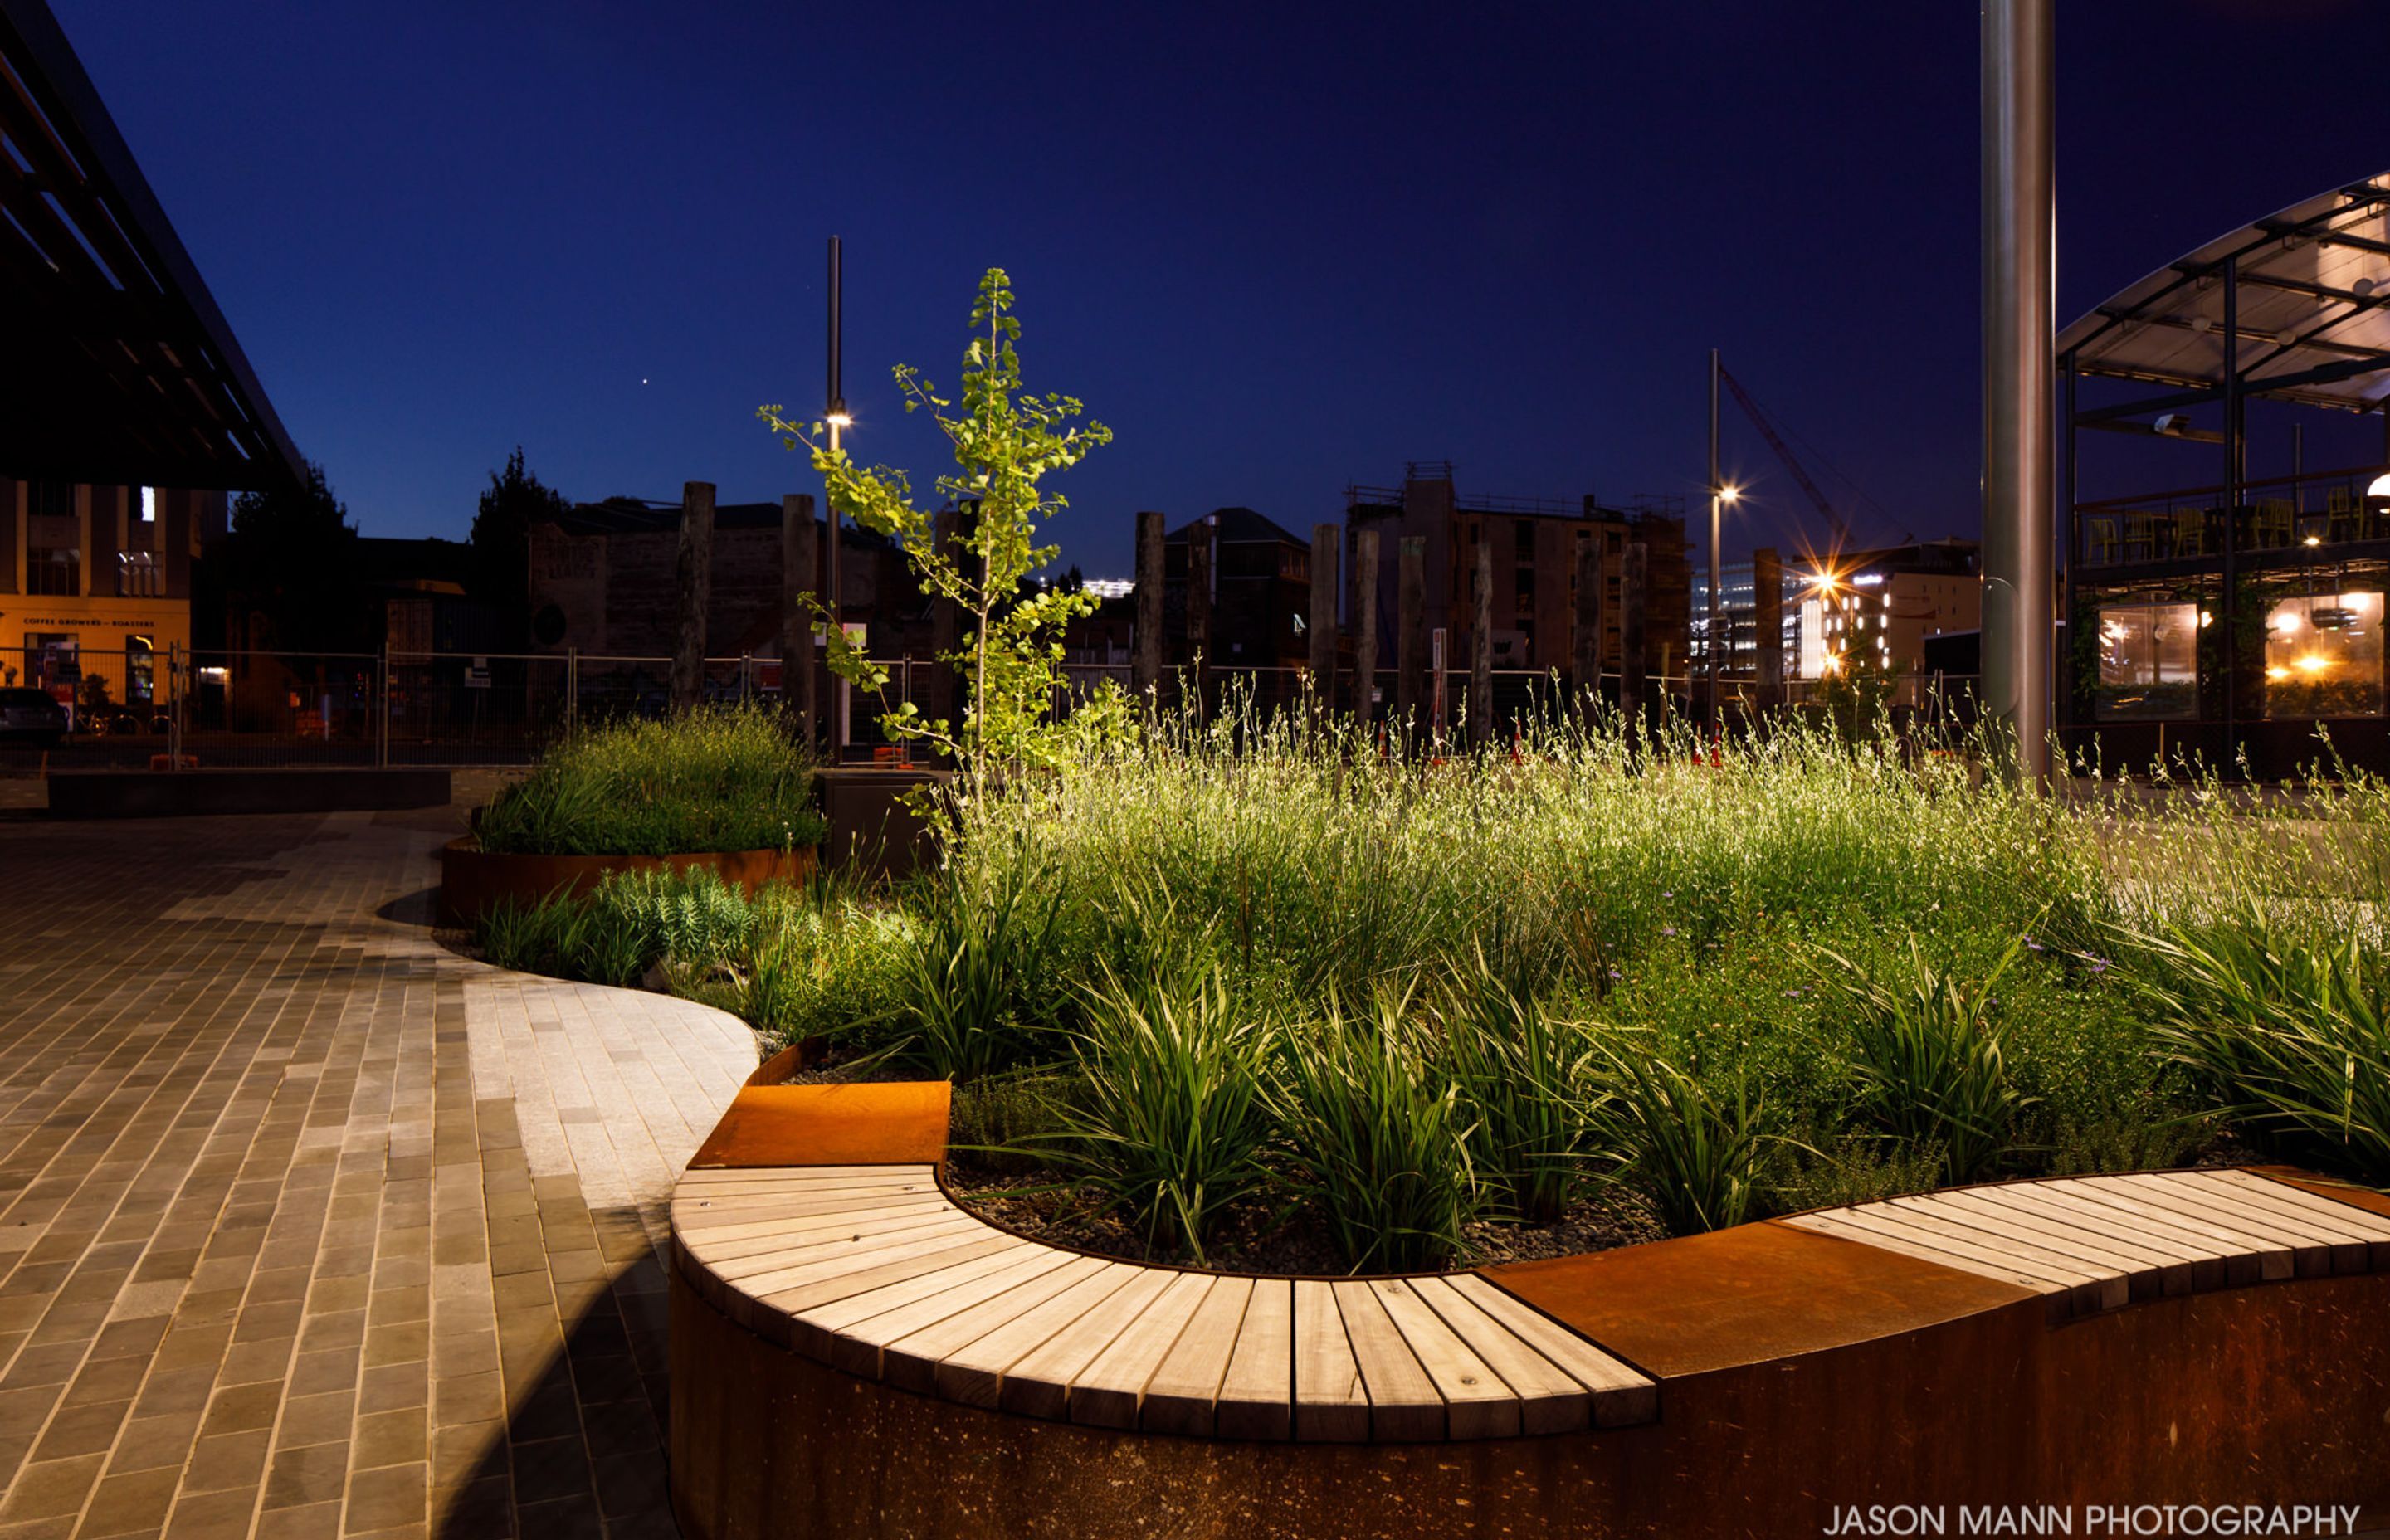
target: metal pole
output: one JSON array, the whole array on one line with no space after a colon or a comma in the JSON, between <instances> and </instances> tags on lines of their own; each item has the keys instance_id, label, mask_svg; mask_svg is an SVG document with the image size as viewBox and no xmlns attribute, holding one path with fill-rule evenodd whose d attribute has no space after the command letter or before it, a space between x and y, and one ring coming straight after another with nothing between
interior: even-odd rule
<instances>
[{"instance_id":1,"label":"metal pole","mask_svg":"<svg viewBox=\"0 0 2390 1540\"><path fill-rule=\"evenodd\" d=\"M828 245L828 322L826 417L830 450L834 456L842 450L842 431L850 417L842 393L842 268L841 237L832 235ZM826 494L828 546L827 595L830 626L842 628L841 513ZM829 735L829 761L840 764L847 742L848 685L842 677L836 684L837 702Z\"/></svg>"},{"instance_id":2,"label":"metal pole","mask_svg":"<svg viewBox=\"0 0 2390 1540\"><path fill-rule=\"evenodd\" d=\"M2053 0L1984 0L1982 13L1982 234L1984 274L1985 407L1983 661L1987 711L2014 733L2012 775L2029 786L2048 776L2053 569L2053 296L2054 190Z\"/></svg>"},{"instance_id":3,"label":"metal pole","mask_svg":"<svg viewBox=\"0 0 2390 1540\"><path fill-rule=\"evenodd\" d=\"M390 649L386 641L379 649L379 708L377 740L377 765L382 768L388 768L391 681Z\"/></svg>"},{"instance_id":4,"label":"metal pole","mask_svg":"<svg viewBox=\"0 0 2390 1540\"><path fill-rule=\"evenodd\" d=\"M1714 727L1718 724L1722 678L1721 594L1721 486L1719 471L1719 351L1714 348L1709 354L1708 432L1709 551L1705 653L1707 661L1709 716Z\"/></svg>"},{"instance_id":5,"label":"metal pole","mask_svg":"<svg viewBox=\"0 0 2390 1540\"><path fill-rule=\"evenodd\" d=\"M2244 472L2244 410L2240 390L2237 259L2227 257L2224 272L2222 363L2226 451L2221 543L2221 592L2217 612L2222 632L2223 762L2228 768L2238 764L2238 681L2242 664L2238 641L2239 586L2237 552Z\"/></svg>"}]
</instances>

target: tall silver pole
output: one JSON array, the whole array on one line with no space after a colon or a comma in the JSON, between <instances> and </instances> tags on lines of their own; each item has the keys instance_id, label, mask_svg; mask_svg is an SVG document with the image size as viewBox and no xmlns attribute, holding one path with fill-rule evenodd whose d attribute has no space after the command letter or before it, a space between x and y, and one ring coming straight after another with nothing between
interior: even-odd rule
<instances>
[{"instance_id":1,"label":"tall silver pole","mask_svg":"<svg viewBox=\"0 0 2390 1540\"><path fill-rule=\"evenodd\" d=\"M1719 352L1715 348L1710 351L1708 390L1708 453L1707 483L1709 494L1708 587L1706 637L1709 713L1713 728L1720 725L1724 640L1721 625L1721 487L1719 468Z\"/></svg>"},{"instance_id":2,"label":"tall silver pole","mask_svg":"<svg viewBox=\"0 0 2390 1540\"><path fill-rule=\"evenodd\" d=\"M830 452L840 452L848 411L842 393L842 260L841 237L832 235L828 243L828 305L826 415ZM828 551L827 605L831 627L842 627L841 514L826 492ZM847 683L842 677L835 682L836 702L829 739L830 764L841 764L847 740Z\"/></svg>"},{"instance_id":3,"label":"tall silver pole","mask_svg":"<svg viewBox=\"0 0 2390 1540\"><path fill-rule=\"evenodd\" d=\"M1982 662L1985 709L2014 734L2013 775L2030 786L2048 777L2053 604L2054 205L2053 0L1984 0L1982 14L1982 206L1985 424Z\"/></svg>"}]
</instances>

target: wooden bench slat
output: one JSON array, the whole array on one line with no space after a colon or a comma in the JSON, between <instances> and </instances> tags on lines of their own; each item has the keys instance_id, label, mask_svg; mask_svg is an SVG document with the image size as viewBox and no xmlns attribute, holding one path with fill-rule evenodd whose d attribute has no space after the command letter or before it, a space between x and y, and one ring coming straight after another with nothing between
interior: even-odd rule
<instances>
[{"instance_id":1,"label":"wooden bench slat","mask_svg":"<svg viewBox=\"0 0 2390 1540\"><path fill-rule=\"evenodd\" d=\"M955 1213L953 1206L941 1200L764 1224L685 1231L681 1243L693 1254L712 1263L725 1264L769 1251L816 1243L822 1239L841 1236L880 1234L950 1218Z\"/></svg>"},{"instance_id":2,"label":"wooden bench slat","mask_svg":"<svg viewBox=\"0 0 2390 1540\"><path fill-rule=\"evenodd\" d=\"M2049 1213L2077 1226L2112 1233L2147 1249L2162 1249L2189 1262L2194 1291L2205 1291L2259 1281L2260 1264L2251 1247L2191 1231L2147 1213L2138 1213L2120 1207L2092 1201L2080 1194L2046 1182L2033 1183L2032 1202Z\"/></svg>"},{"instance_id":3,"label":"wooden bench slat","mask_svg":"<svg viewBox=\"0 0 2390 1540\"><path fill-rule=\"evenodd\" d=\"M1598 1427L1638 1425L1658 1419L1658 1385L1653 1380L1579 1334L1506 1292L1480 1275L1463 1273L1439 1280L1586 1389L1592 1399L1592 1419Z\"/></svg>"},{"instance_id":4,"label":"wooden bench slat","mask_svg":"<svg viewBox=\"0 0 2390 1540\"><path fill-rule=\"evenodd\" d=\"M935 1184L934 1167L918 1164L854 1167L783 1167L739 1169L701 1169L687 1172L675 1187L681 1193L707 1198L738 1195L769 1195L780 1192L812 1190L839 1186L866 1187L927 1183Z\"/></svg>"},{"instance_id":5,"label":"wooden bench slat","mask_svg":"<svg viewBox=\"0 0 2390 1540\"><path fill-rule=\"evenodd\" d=\"M1442 1277L1408 1278L1407 1284L1424 1304L1502 1380L1516 1399L1521 1433L1540 1434L1583 1430L1591 1424L1591 1397L1584 1386L1493 1317Z\"/></svg>"},{"instance_id":6,"label":"wooden bench slat","mask_svg":"<svg viewBox=\"0 0 2390 1540\"><path fill-rule=\"evenodd\" d=\"M2368 1247L2367 1269L2390 1268L2390 1222L2351 1204L2344 1203L2290 1184L2244 1172L2226 1170L2198 1174L2251 1195L2253 1200L2264 1202L2269 1200L2285 1203L2291 1211L2311 1216L2320 1226L2364 1241Z\"/></svg>"},{"instance_id":7,"label":"wooden bench slat","mask_svg":"<svg viewBox=\"0 0 2390 1540\"><path fill-rule=\"evenodd\" d=\"M1421 1366L1368 1283L1339 1280L1331 1286L1370 1405L1371 1438L1378 1442L1404 1442L1442 1439L1447 1428L1445 1405L1432 1377Z\"/></svg>"},{"instance_id":8,"label":"wooden bench slat","mask_svg":"<svg viewBox=\"0 0 2390 1540\"><path fill-rule=\"evenodd\" d=\"M872 1267L941 1251L987 1236L989 1228L964 1218L939 1222L881 1237L875 1236L846 1243L825 1242L795 1250L786 1254L738 1259L717 1272L728 1290L752 1299L781 1293L803 1285L844 1277Z\"/></svg>"},{"instance_id":9,"label":"wooden bench slat","mask_svg":"<svg viewBox=\"0 0 2390 1540\"><path fill-rule=\"evenodd\" d=\"M1330 1283L1305 1279L1292 1283L1293 1337L1292 1383L1294 1432L1297 1439L1313 1442L1366 1442L1369 1434L1369 1403Z\"/></svg>"},{"instance_id":10,"label":"wooden bench slat","mask_svg":"<svg viewBox=\"0 0 2390 1540\"><path fill-rule=\"evenodd\" d=\"M736 1294L732 1315L780 1345L806 1353L809 1341L826 1350L828 1344L807 1330L801 1312L857 1294L1008 1252L1022 1242L1010 1236L957 1232L948 1238L948 1248L884 1262L763 1295Z\"/></svg>"},{"instance_id":11,"label":"wooden bench slat","mask_svg":"<svg viewBox=\"0 0 2390 1540\"><path fill-rule=\"evenodd\" d=\"M1255 1287L1251 1277L1219 1277L1144 1387L1137 1425L1150 1431L1209 1437L1216 1431L1216 1414L1224 1382ZM1077 1391L1073 1392L1073 1418L1077 1420Z\"/></svg>"},{"instance_id":12,"label":"wooden bench slat","mask_svg":"<svg viewBox=\"0 0 2390 1540\"><path fill-rule=\"evenodd\" d=\"M2113 1213L2154 1233L2181 1236L2189 1242L2206 1245L2221 1257L2228 1285L2238 1286L2293 1276L2293 1257L2289 1249L2248 1231L2238 1230L2181 1209L2163 1205L2124 1190L2111 1181L2065 1178L2041 1184L2054 1196L2093 1210Z\"/></svg>"},{"instance_id":13,"label":"wooden bench slat","mask_svg":"<svg viewBox=\"0 0 2390 1540\"><path fill-rule=\"evenodd\" d=\"M2109 1245L1965 1191L1892 1199L1884 1206L1905 1215L1923 1216L1985 1235L1985 1245L2017 1247L2021 1251L2047 1256L2100 1277L2121 1279L2127 1298L2152 1298L2165 1291L2163 1274L2152 1257ZM2188 1269L2181 1275L2187 1287Z\"/></svg>"},{"instance_id":14,"label":"wooden bench slat","mask_svg":"<svg viewBox=\"0 0 2390 1540\"><path fill-rule=\"evenodd\" d=\"M1372 1280L1368 1286L1446 1405L1446 1435L1457 1440L1515 1436L1521 1429L1520 1404L1510 1386L1402 1279Z\"/></svg>"},{"instance_id":15,"label":"wooden bench slat","mask_svg":"<svg viewBox=\"0 0 2390 1540\"><path fill-rule=\"evenodd\" d=\"M2088 1211L2056 1195L2041 1193L2038 1184L2030 1182L1976 1190L1975 1196L2057 1227L2060 1233L2082 1236L2108 1251L2130 1257L2145 1259L2158 1269L2165 1293L2180 1294L2222 1286L2223 1269L2220 1262L2203 1248L2187 1248L2179 1242L2144 1232L2097 1211Z\"/></svg>"},{"instance_id":16,"label":"wooden bench slat","mask_svg":"<svg viewBox=\"0 0 2390 1540\"><path fill-rule=\"evenodd\" d=\"M2075 1290L2093 1287L2088 1279L2076 1282L2047 1277L2021 1267L2012 1258L1994 1257L1961 1243L1906 1229L1847 1208L1788 1216L1780 1223L1859 1244L1876 1246L1944 1266L2024 1287L2049 1299L2054 1317L2062 1318L2076 1310ZM2096 1290L2082 1304L2085 1311L2097 1309Z\"/></svg>"},{"instance_id":17,"label":"wooden bench slat","mask_svg":"<svg viewBox=\"0 0 2390 1540\"><path fill-rule=\"evenodd\" d=\"M1174 1276L1160 1296L1124 1328L1105 1349L1072 1378L1067 1403L1070 1420L1083 1424L1126 1429L1137 1427L1145 1389L1199 1315L1216 1280L1213 1275L1182 1272ZM1222 1360L1233 1341L1233 1325L1222 1347Z\"/></svg>"},{"instance_id":18,"label":"wooden bench slat","mask_svg":"<svg viewBox=\"0 0 2390 1540\"><path fill-rule=\"evenodd\" d=\"M954 1200L937 1189L916 1187L891 1187L862 1191L843 1187L819 1196L776 1196L772 1198L727 1198L685 1213L674 1209L674 1226L688 1234L705 1234L709 1231L745 1231L761 1234L754 1226L860 1213L874 1208L919 1208L926 1203L954 1209Z\"/></svg>"},{"instance_id":19,"label":"wooden bench slat","mask_svg":"<svg viewBox=\"0 0 2390 1540\"><path fill-rule=\"evenodd\" d=\"M1076 1378L1161 1297L1179 1275L1154 1268L1128 1265L1132 1275L1126 1283L1072 1320L1060 1324L1043 1341L1021 1356L1005 1370L998 1394L998 1406L1012 1414L1060 1420L1067 1418L1071 1388Z\"/></svg>"},{"instance_id":20,"label":"wooden bench slat","mask_svg":"<svg viewBox=\"0 0 2390 1540\"><path fill-rule=\"evenodd\" d=\"M1292 1436L1294 1328L1293 1324L1293 1285L1286 1278L1255 1279L1228 1365L1222 1381L1215 1407L1215 1436L1253 1440L1286 1440Z\"/></svg>"},{"instance_id":21,"label":"wooden bench slat","mask_svg":"<svg viewBox=\"0 0 2390 1540\"><path fill-rule=\"evenodd\" d=\"M1133 1271L1098 1258L1074 1256L1071 1262L916 1331L881 1342L882 1377L890 1383L922 1393L937 1393L974 1405L996 1405L996 1376L1023 1353L1130 1279ZM991 1372L981 1400L976 1367L992 1360ZM1013 1346L1023 1338L1034 1338L1025 1346Z\"/></svg>"},{"instance_id":22,"label":"wooden bench slat","mask_svg":"<svg viewBox=\"0 0 2390 1540\"><path fill-rule=\"evenodd\" d=\"M880 1290L817 1307L800 1317L807 1332L821 1331L829 1364L842 1371L875 1380L884 1376L883 1353L885 1343L902 1339L1065 1266L1073 1253L1016 1239L1013 1246L962 1265L893 1284L893 1290L922 1289L914 1298L874 1307L890 1290ZM840 1322L834 1327L824 1325L827 1318ZM922 1288L944 1282L944 1288Z\"/></svg>"},{"instance_id":23,"label":"wooden bench slat","mask_svg":"<svg viewBox=\"0 0 2390 1540\"><path fill-rule=\"evenodd\" d=\"M2004 1264L2068 1283L2074 1308L2085 1313L2121 1306L2129 1302L2130 1287L2124 1270L2054 1253L2046 1249L2033 1247L1965 1220L1965 1216L1896 1207L1895 1203L1866 1204L1845 1213L1850 1223L1897 1230L1959 1252Z\"/></svg>"},{"instance_id":24,"label":"wooden bench slat","mask_svg":"<svg viewBox=\"0 0 2390 1540\"><path fill-rule=\"evenodd\" d=\"M2155 1201L2205 1214L2291 1247L2294 1277L2328 1276L2337 1270L2354 1270L2332 1236L2267 1207L2242 1201L2231 1190L2181 1180L2179 1174L2137 1174L2117 1177L2118 1181L2154 1195Z\"/></svg>"}]
</instances>

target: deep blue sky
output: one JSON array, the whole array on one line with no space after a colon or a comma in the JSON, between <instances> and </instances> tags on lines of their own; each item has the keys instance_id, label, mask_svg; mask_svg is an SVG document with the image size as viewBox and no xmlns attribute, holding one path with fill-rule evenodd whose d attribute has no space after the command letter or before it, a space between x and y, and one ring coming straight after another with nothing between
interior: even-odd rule
<instances>
[{"instance_id":1,"label":"deep blue sky","mask_svg":"<svg viewBox=\"0 0 2390 1540\"><path fill-rule=\"evenodd\" d=\"M862 6L214 0L51 0L294 436L372 534L464 533L486 475L520 442L534 471L575 498L675 495L684 479L714 480L726 501L809 489L808 473L752 421L758 402L819 408L824 237L846 238L847 392L860 417L857 453L934 476L944 442L897 411L887 366L911 360L952 384L976 275L1003 263L1020 290L1029 384L1082 395L1118 442L1060 482L1074 505L1054 531L1090 574L1126 572L1133 511L1250 504L1298 531L1339 514L1343 485L1396 481L1406 458L1452 458L1465 490L1564 496L1693 492L1702 481L1707 347L1848 481L1811 465L1866 535L1972 533L1978 520L1976 16L1965 0L1729 0L1506 6ZM2061 312L2068 317L2209 237L2337 183L2390 169L2390 123L2375 66L2390 54L2390 7L2372 0L2061 0ZM1803 511L1795 490L1729 407L1728 464L1754 488L1747 545Z\"/></svg>"}]
</instances>

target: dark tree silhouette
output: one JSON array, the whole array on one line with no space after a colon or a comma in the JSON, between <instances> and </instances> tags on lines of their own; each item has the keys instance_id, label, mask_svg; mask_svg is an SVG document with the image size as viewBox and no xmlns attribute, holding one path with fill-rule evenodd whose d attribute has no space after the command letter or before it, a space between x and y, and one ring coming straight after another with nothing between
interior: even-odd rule
<instances>
[{"instance_id":1,"label":"dark tree silhouette","mask_svg":"<svg viewBox=\"0 0 2390 1540\"><path fill-rule=\"evenodd\" d=\"M533 523L567 511L569 500L527 470L521 447L517 445L502 471L491 473L489 488L482 494L470 532L474 595L499 609L511 629L520 630L528 614L528 533Z\"/></svg>"},{"instance_id":2,"label":"dark tree silhouette","mask_svg":"<svg viewBox=\"0 0 2390 1540\"><path fill-rule=\"evenodd\" d=\"M265 645L290 651L351 651L370 649L379 628L364 600L356 530L316 464L308 461L304 484L243 492L233 504L224 564L229 615L237 634L226 640L236 647L247 645L242 619L251 613L264 617L271 631Z\"/></svg>"}]
</instances>

